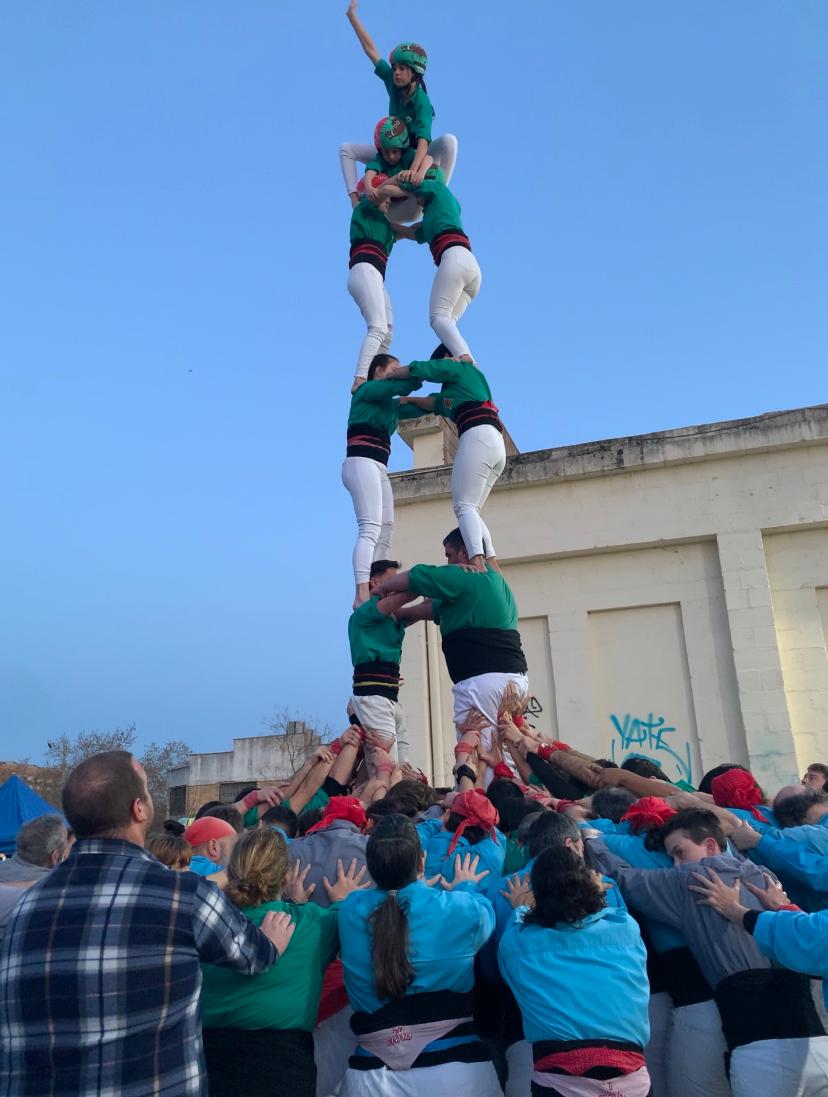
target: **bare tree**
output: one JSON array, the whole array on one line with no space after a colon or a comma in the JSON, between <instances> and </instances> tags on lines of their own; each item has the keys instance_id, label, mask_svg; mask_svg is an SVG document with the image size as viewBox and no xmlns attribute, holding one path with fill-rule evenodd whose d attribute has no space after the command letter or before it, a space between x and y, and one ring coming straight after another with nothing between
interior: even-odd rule
<instances>
[{"instance_id":1,"label":"bare tree","mask_svg":"<svg viewBox=\"0 0 828 1097\"><path fill-rule=\"evenodd\" d=\"M169 771L185 764L192 752L187 743L180 740L174 740L163 744L153 743L148 744L141 756L140 760L147 774L147 785L155 805L155 820L160 824L169 816L168 789L168 779Z\"/></svg>"},{"instance_id":2,"label":"bare tree","mask_svg":"<svg viewBox=\"0 0 828 1097\"><path fill-rule=\"evenodd\" d=\"M265 723L269 733L283 739L283 748L275 758L271 773L261 774L262 779L282 779L298 770L322 742L330 741L333 737L331 729L326 725L316 731L317 720L297 713L284 705ZM289 775L284 773L280 761L286 764L290 771Z\"/></svg>"}]
</instances>

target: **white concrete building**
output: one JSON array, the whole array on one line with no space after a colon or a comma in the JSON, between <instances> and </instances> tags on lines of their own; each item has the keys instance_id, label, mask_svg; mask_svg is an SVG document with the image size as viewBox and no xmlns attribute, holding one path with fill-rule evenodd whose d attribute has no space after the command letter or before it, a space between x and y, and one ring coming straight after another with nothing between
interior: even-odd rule
<instances>
[{"instance_id":1,"label":"white concrete building","mask_svg":"<svg viewBox=\"0 0 828 1097\"><path fill-rule=\"evenodd\" d=\"M234 738L232 750L189 755L188 764L170 771L168 778L169 808L173 816L189 816L210 799L229 803L235 802L240 790L251 785L274 783L289 779L321 743L321 738L313 729L298 721L289 721L283 734L272 734Z\"/></svg>"},{"instance_id":2,"label":"white concrete building","mask_svg":"<svg viewBox=\"0 0 828 1097\"><path fill-rule=\"evenodd\" d=\"M751 418L511 456L485 511L505 574L517 598L532 691L542 707L538 727L595 755L621 760L632 753L653 757L670 775L697 781L708 768L725 760L746 763L771 790L797 776L809 762L828 759L828 404ZM441 539L455 524L450 499L450 458L457 439L443 422L430 418L406 424L405 437L414 450L414 470L392 476L398 518L394 549L405 563L443 563ZM439 783L449 782L455 741L449 681L434 625L414 626L404 646L402 700L407 709L416 760Z\"/></svg>"}]
</instances>

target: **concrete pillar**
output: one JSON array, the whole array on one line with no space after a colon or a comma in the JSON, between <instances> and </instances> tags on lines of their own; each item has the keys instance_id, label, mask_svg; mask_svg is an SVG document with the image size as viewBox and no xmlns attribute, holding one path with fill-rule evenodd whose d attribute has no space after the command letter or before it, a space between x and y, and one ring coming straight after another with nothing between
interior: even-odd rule
<instances>
[{"instance_id":1,"label":"concrete pillar","mask_svg":"<svg viewBox=\"0 0 828 1097\"><path fill-rule=\"evenodd\" d=\"M750 766L760 783L771 791L790 781L798 768L772 606L771 591L761 531L755 529L747 532L719 533L717 540L738 691Z\"/></svg>"}]
</instances>

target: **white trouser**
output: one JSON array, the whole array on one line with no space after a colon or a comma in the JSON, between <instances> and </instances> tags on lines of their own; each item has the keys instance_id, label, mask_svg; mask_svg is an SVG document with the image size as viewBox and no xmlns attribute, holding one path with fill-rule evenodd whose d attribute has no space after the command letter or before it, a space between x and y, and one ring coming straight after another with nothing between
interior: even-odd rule
<instances>
[{"instance_id":1,"label":"white trouser","mask_svg":"<svg viewBox=\"0 0 828 1097\"><path fill-rule=\"evenodd\" d=\"M465 679L452 686L454 720L456 725L462 724L471 709L476 709L486 717L488 723L481 731L480 742L486 752L491 751L499 712L506 690L510 683L514 683L518 697L528 700L529 692L528 675L508 672L489 672ZM484 782L487 787L493 777L492 767L487 767ZM460 741L461 735L458 729L456 740Z\"/></svg>"},{"instance_id":2,"label":"white trouser","mask_svg":"<svg viewBox=\"0 0 828 1097\"><path fill-rule=\"evenodd\" d=\"M351 1028L350 1021L354 1011L347 1005L340 1010L317 1025L313 1032L314 1042L314 1056L317 1074L316 1097L331 1097L344 1077L350 1056L355 1050L357 1039Z\"/></svg>"},{"instance_id":3,"label":"white trouser","mask_svg":"<svg viewBox=\"0 0 828 1097\"><path fill-rule=\"evenodd\" d=\"M369 367L374 356L389 351L393 333L393 315L391 303L382 275L373 265L367 262L357 262L349 271L347 284L348 290L358 306L366 324L367 330L359 351L356 376L367 378Z\"/></svg>"},{"instance_id":4,"label":"white trouser","mask_svg":"<svg viewBox=\"0 0 828 1097\"><path fill-rule=\"evenodd\" d=\"M733 1097L816 1097L826 1097L828 1093L828 1036L758 1041L736 1048L731 1055L730 1080Z\"/></svg>"},{"instance_id":5,"label":"white trouser","mask_svg":"<svg viewBox=\"0 0 828 1097\"><path fill-rule=\"evenodd\" d=\"M367 144L346 142L340 146L340 165L348 194L357 193L358 176L357 163L366 164L377 158L377 150L374 144ZM435 164L441 168L444 174L446 185L450 181L456 161L458 145L457 138L451 134L445 134L430 142L428 152Z\"/></svg>"},{"instance_id":6,"label":"white trouser","mask_svg":"<svg viewBox=\"0 0 828 1097\"><path fill-rule=\"evenodd\" d=\"M469 249L455 244L444 251L437 268L429 300L429 322L439 340L448 350L451 356L472 355L469 347L460 334L457 323L480 288L482 276L477 260Z\"/></svg>"},{"instance_id":7,"label":"white trouser","mask_svg":"<svg viewBox=\"0 0 828 1097\"><path fill-rule=\"evenodd\" d=\"M729 1097L731 1090L726 1074L725 1061L727 1049L722 1030L719 1012L715 1002L713 1000L674 1008L667 1060L670 1097Z\"/></svg>"},{"instance_id":8,"label":"white trouser","mask_svg":"<svg viewBox=\"0 0 828 1097\"><path fill-rule=\"evenodd\" d=\"M502 1097L502 1092L493 1064L489 1062L450 1062L441 1065L394 1071L384 1067L371 1070L356 1070L348 1068L343 1082L337 1092L338 1097L448 1097Z\"/></svg>"},{"instance_id":9,"label":"white trouser","mask_svg":"<svg viewBox=\"0 0 828 1097\"><path fill-rule=\"evenodd\" d=\"M377 731L386 736L396 737L396 747L391 750L391 758L402 763L408 761L409 747L405 711L400 703L378 695L357 696L352 694L351 701L354 712L364 729Z\"/></svg>"},{"instance_id":10,"label":"white trouser","mask_svg":"<svg viewBox=\"0 0 828 1097\"><path fill-rule=\"evenodd\" d=\"M358 534L353 553L353 567L356 584L369 582L371 564L375 560L389 558L394 522L393 494L386 466L380 462L366 457L351 456L345 458L342 468L342 482L351 495L358 526Z\"/></svg>"},{"instance_id":11,"label":"white trouser","mask_svg":"<svg viewBox=\"0 0 828 1097\"><path fill-rule=\"evenodd\" d=\"M505 1097L524 1097L531 1093L531 1081L534 1070L532 1046L527 1040L519 1040L509 1046L506 1050L505 1054L507 1069L507 1078L504 1090Z\"/></svg>"},{"instance_id":12,"label":"white trouser","mask_svg":"<svg viewBox=\"0 0 828 1097\"><path fill-rule=\"evenodd\" d=\"M673 1097L667 1083L667 1065L668 1043L673 1007L672 1000L667 992L660 992L650 996L648 1008L650 1031L650 1038L645 1050L646 1065L651 1079L654 1097Z\"/></svg>"},{"instance_id":13,"label":"white trouser","mask_svg":"<svg viewBox=\"0 0 828 1097\"><path fill-rule=\"evenodd\" d=\"M480 512L493 486L505 467L506 456L503 435L489 422L467 429L460 437L452 469L451 480L453 507L469 558L482 554L488 558L496 556L490 532L481 517Z\"/></svg>"}]
</instances>

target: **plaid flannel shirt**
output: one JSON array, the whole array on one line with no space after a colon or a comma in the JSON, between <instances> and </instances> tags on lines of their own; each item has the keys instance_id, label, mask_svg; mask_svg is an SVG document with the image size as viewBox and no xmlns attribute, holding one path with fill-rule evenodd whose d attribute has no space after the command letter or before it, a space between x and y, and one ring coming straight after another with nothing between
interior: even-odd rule
<instances>
[{"instance_id":1,"label":"plaid flannel shirt","mask_svg":"<svg viewBox=\"0 0 828 1097\"><path fill-rule=\"evenodd\" d=\"M76 841L68 858L26 892L14 913L0 953L0 1093L6 1097L201 1097L207 1093L199 1016L200 962L228 966L251 975L268 968L279 956L267 938L235 908L215 885L194 874L169 870L139 846L113 838Z\"/></svg>"}]
</instances>

